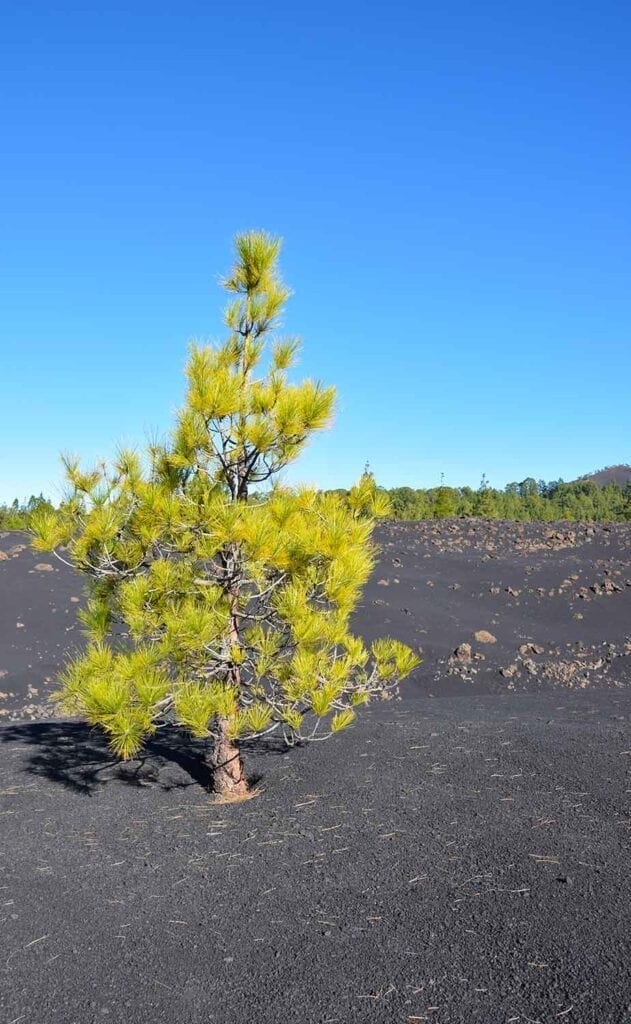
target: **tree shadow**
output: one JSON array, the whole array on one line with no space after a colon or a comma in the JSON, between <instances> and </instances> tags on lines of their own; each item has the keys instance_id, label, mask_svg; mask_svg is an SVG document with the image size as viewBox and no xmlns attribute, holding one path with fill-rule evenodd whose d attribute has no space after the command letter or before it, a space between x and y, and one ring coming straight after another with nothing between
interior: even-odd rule
<instances>
[{"instance_id":1,"label":"tree shadow","mask_svg":"<svg viewBox=\"0 0 631 1024\"><path fill-rule=\"evenodd\" d=\"M174 726L166 726L147 742L139 756L130 761L122 761L113 755L103 732L83 722L55 720L21 723L0 728L0 743L19 743L28 750L24 771L32 775L45 778L81 794L90 796L101 786L115 782L137 787L156 786L166 791L197 785L212 793L212 780L205 762L206 748L203 741L192 738L181 729ZM243 742L242 753L275 754L285 753L287 749L281 738L272 735L253 742ZM262 775L248 773L249 782L253 787L261 781Z\"/></svg>"}]
</instances>

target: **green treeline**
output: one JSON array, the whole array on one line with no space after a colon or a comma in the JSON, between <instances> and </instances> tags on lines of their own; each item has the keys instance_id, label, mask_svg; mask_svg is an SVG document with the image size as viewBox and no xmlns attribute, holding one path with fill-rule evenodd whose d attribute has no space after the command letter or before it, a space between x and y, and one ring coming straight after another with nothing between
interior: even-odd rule
<instances>
[{"instance_id":1,"label":"green treeline","mask_svg":"<svg viewBox=\"0 0 631 1024\"><path fill-rule=\"evenodd\" d=\"M519 483L510 483L502 490L491 488L484 478L478 490L467 487L455 488L444 486L431 489L415 489L408 487L399 487L388 490L394 519L414 519L441 518L452 516L475 516L522 521L586 520L591 521L631 520L631 482L622 487L614 482L601 487L589 480L566 483L562 481L544 482L529 478Z\"/></svg>"},{"instance_id":2,"label":"green treeline","mask_svg":"<svg viewBox=\"0 0 631 1024\"><path fill-rule=\"evenodd\" d=\"M31 495L28 500L20 502L17 498L10 505L0 504L0 530L24 530L29 529L31 516L35 511L47 508L52 510L53 506L50 501L42 495Z\"/></svg>"},{"instance_id":3,"label":"green treeline","mask_svg":"<svg viewBox=\"0 0 631 1024\"><path fill-rule=\"evenodd\" d=\"M388 489L378 488L390 498L392 519L405 520L474 516L520 521L618 521L631 520L631 481L623 487L614 482L601 487L589 480L566 483L560 480L549 482L528 478L520 483L510 483L502 490L491 488L484 477L479 488L442 486L426 489L417 489L405 486ZM52 504L40 494L22 502L16 500L10 505L0 505L0 529L29 529L31 513L43 507L53 508ZM258 500L264 499L265 494L258 494ZM341 488L334 493L348 493Z\"/></svg>"},{"instance_id":4,"label":"green treeline","mask_svg":"<svg viewBox=\"0 0 631 1024\"><path fill-rule=\"evenodd\" d=\"M614 482L601 487L588 480L565 483L560 480L547 483L530 477L520 483L510 483L502 490L491 488L484 477L479 488L442 486L428 489L417 489L404 486L385 490L390 500L393 518L403 520L472 516L521 521L546 521L564 520L602 521L631 520L631 482L622 487Z\"/></svg>"}]
</instances>

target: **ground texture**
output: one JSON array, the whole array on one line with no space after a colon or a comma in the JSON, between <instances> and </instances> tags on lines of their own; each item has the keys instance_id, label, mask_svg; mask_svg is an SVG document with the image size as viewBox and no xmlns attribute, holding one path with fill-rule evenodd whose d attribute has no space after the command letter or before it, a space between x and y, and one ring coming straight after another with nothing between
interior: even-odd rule
<instances>
[{"instance_id":1,"label":"ground texture","mask_svg":"<svg viewBox=\"0 0 631 1024\"><path fill-rule=\"evenodd\" d=\"M289 752L273 744L245 753L261 791L242 805L214 805L198 784L194 747L164 732L141 763L115 765L98 734L77 723L52 719L45 699L62 657L80 638L74 619L81 585L63 566L19 548L23 540L13 535L0 539L0 656L3 719L0 729L0 1021L4 1024L92 1024L97 1021L190 1024L325 1022L616 1022L631 1022L631 958L629 954L629 838L631 658L631 527L543 526L450 522L383 525L378 536L383 551L356 623L366 636L387 632L424 649L424 662L398 700L369 708L358 725L334 740Z\"/></svg>"}]
</instances>

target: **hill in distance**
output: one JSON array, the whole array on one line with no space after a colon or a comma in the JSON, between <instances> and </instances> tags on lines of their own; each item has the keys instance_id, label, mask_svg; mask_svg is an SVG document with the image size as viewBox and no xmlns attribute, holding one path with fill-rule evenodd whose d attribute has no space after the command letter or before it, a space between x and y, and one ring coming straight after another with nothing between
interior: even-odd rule
<instances>
[{"instance_id":1,"label":"hill in distance","mask_svg":"<svg viewBox=\"0 0 631 1024\"><path fill-rule=\"evenodd\" d=\"M618 464L618 465L607 467L589 474L584 475L573 482L580 482L587 481L592 482L601 487L611 483L616 483L623 487L631 481L631 465L627 464Z\"/></svg>"}]
</instances>

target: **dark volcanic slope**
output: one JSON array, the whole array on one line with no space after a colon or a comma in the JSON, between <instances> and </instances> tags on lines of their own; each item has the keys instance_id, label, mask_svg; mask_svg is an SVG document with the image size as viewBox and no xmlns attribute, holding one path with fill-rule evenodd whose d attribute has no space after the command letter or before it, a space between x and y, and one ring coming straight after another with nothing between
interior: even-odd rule
<instances>
[{"instance_id":1,"label":"dark volcanic slope","mask_svg":"<svg viewBox=\"0 0 631 1024\"><path fill-rule=\"evenodd\" d=\"M356 623L367 636L388 631L425 649L425 663L404 689L404 700L370 707L357 726L328 742L287 752L273 747L248 751L248 765L263 789L257 799L235 806L213 804L196 781L195 747L164 730L141 761L122 767L112 762L100 735L75 722L34 721L63 653L75 645L78 579L53 561L20 549L15 535L0 539L8 558L0 559L0 642L5 726L0 727L0 1021L15 1024L209 1024L335 1024L449 1022L460 1024L622 1024L631 1019L628 832L631 752L629 666L631 528L446 522L384 525L379 532L383 553Z\"/></svg>"},{"instance_id":2,"label":"dark volcanic slope","mask_svg":"<svg viewBox=\"0 0 631 1024\"><path fill-rule=\"evenodd\" d=\"M424 661L405 691L436 695L559 690L599 685L615 687L631 681L631 524L522 524L475 520L383 524L375 534L382 553L356 618L357 629L368 637L389 633L423 650ZM24 534L0 535L0 721L23 715L40 717L63 658L82 642L75 613L82 593L82 579L52 556L35 554L28 548ZM490 632L496 643L477 641L475 632ZM471 644L470 658L466 649L454 658L454 650L462 644Z\"/></svg>"},{"instance_id":3,"label":"dark volcanic slope","mask_svg":"<svg viewBox=\"0 0 631 1024\"><path fill-rule=\"evenodd\" d=\"M598 685L618 686L631 681L631 524L524 524L489 521L450 520L384 524L376 533L381 550L380 563L367 589L358 620L360 630L371 637L386 629L407 642L423 648L425 660L410 686L424 694L553 690ZM483 631L492 635L476 640L475 634ZM453 654L463 644L470 644L471 652L465 649Z\"/></svg>"},{"instance_id":4,"label":"dark volcanic slope","mask_svg":"<svg viewBox=\"0 0 631 1024\"><path fill-rule=\"evenodd\" d=\"M28 536L20 532L0 533L0 721L26 706L26 714L38 715L51 690L55 688L55 680L65 656L81 641L75 612L83 593L83 580L52 555L37 553L30 548Z\"/></svg>"},{"instance_id":5,"label":"dark volcanic slope","mask_svg":"<svg viewBox=\"0 0 631 1024\"><path fill-rule=\"evenodd\" d=\"M0 954L0 1021L34 1024L168 1024L306 1024L477 1022L621 1024L631 1015L631 963L628 953L628 772L631 751L626 733L631 693L600 691L538 696L511 695L413 700L370 708L360 726L328 742L285 753L252 754L249 767L263 775L264 793L245 805L213 805L182 767L184 752L163 736L141 768L112 769L99 737L80 726L57 722L22 723L0 729Z\"/></svg>"},{"instance_id":6,"label":"dark volcanic slope","mask_svg":"<svg viewBox=\"0 0 631 1024\"><path fill-rule=\"evenodd\" d=\"M631 480L631 465L627 464L619 464L614 466L608 467L579 478L575 483L590 482L597 484L599 486L604 486L610 483L616 483L623 487Z\"/></svg>"}]
</instances>

